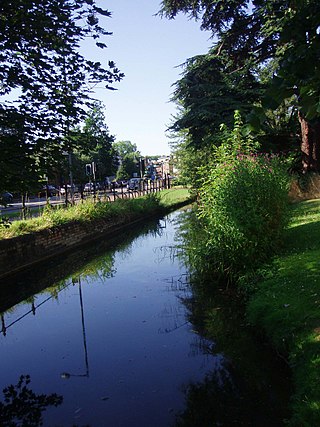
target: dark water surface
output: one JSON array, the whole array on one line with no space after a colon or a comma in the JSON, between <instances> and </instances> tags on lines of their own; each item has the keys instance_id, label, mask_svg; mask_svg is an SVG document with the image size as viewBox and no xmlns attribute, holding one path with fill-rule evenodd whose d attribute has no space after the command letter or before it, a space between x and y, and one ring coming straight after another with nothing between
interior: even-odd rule
<instances>
[{"instance_id":1,"label":"dark water surface","mask_svg":"<svg viewBox=\"0 0 320 427\"><path fill-rule=\"evenodd\" d=\"M19 401L14 400L15 407L2 406L2 421L21 409L29 416L28 426L38 425L41 418L44 426L89 426L162 427L176 425L178 413L190 412L179 425L272 426L282 425L281 420L286 413L286 383L280 380L282 373L273 371L279 367L267 367L258 354L252 362L249 354L241 354L252 367L253 375L258 378L257 370L265 375L267 369L272 369L269 376L278 380L258 379L268 391L262 395L270 396L270 401L262 401L252 390L242 394L241 384L247 387L237 367L237 357L230 348L230 338L226 347L230 354L215 351L215 343L208 341L196 332L197 327L190 322L190 307L185 302L191 299L186 268L179 259L175 245L175 233L182 212L176 212L162 220L148 224L133 233L128 232L117 241L96 243L85 249L44 264L34 270L1 282L0 303L2 330L0 337L0 391L10 385L16 386L8 390L10 400L16 391L21 392ZM218 408L210 416L210 422L197 420L196 411L205 412L201 405ZM20 390L17 385L21 375L30 375L30 383L21 382Z\"/></svg>"}]
</instances>

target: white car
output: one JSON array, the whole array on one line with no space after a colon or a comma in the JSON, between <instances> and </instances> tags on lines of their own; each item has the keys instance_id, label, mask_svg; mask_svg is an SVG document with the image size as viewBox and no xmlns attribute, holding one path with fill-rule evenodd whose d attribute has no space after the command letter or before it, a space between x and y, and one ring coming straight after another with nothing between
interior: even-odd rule
<instances>
[{"instance_id":1,"label":"white car","mask_svg":"<svg viewBox=\"0 0 320 427\"><path fill-rule=\"evenodd\" d=\"M59 191L61 195L65 195L65 186L62 186ZM78 191L78 187L75 185L73 185L73 193L79 192ZM68 184L67 187L67 192L70 193L71 191L71 185Z\"/></svg>"}]
</instances>

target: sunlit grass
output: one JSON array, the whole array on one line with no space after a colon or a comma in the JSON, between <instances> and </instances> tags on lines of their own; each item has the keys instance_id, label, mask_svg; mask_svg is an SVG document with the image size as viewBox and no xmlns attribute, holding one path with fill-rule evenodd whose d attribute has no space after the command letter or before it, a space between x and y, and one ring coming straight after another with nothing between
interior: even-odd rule
<instances>
[{"instance_id":1,"label":"sunlit grass","mask_svg":"<svg viewBox=\"0 0 320 427\"><path fill-rule=\"evenodd\" d=\"M292 227L296 227L303 224L313 222L320 221L320 208L318 200L309 200L293 205L292 208L294 212L294 216L292 217L292 221L290 225Z\"/></svg>"},{"instance_id":2,"label":"sunlit grass","mask_svg":"<svg viewBox=\"0 0 320 427\"><path fill-rule=\"evenodd\" d=\"M166 207L170 207L177 204L186 202L186 200L190 200L191 203L191 198L189 190L187 188L179 187L174 187L172 188L167 190L163 190L160 194L160 202L162 206Z\"/></svg>"},{"instance_id":3,"label":"sunlit grass","mask_svg":"<svg viewBox=\"0 0 320 427\"><path fill-rule=\"evenodd\" d=\"M175 188L133 199L119 199L114 202L99 202L95 203L91 200L86 200L76 205L67 208L60 206L50 207L50 205L45 208L40 216L24 220L12 221L9 227L0 226L0 239L10 238L21 235L36 232L41 230L60 226L73 221L84 222L96 220L100 218L121 220L122 219L128 219L142 215L146 215L160 209L167 209L182 202L189 200L189 192L187 189Z\"/></svg>"},{"instance_id":4,"label":"sunlit grass","mask_svg":"<svg viewBox=\"0 0 320 427\"><path fill-rule=\"evenodd\" d=\"M293 205L292 219L286 235L285 250L282 255L275 258L268 273L268 277L258 285L258 290L253 296L248 307L249 318L253 324L258 325L265 329L273 344L279 351L287 355L292 368L295 391L293 402L294 415L291 422L292 426L307 426L312 427L319 425L320 417L320 200L313 200Z\"/></svg>"}]
</instances>

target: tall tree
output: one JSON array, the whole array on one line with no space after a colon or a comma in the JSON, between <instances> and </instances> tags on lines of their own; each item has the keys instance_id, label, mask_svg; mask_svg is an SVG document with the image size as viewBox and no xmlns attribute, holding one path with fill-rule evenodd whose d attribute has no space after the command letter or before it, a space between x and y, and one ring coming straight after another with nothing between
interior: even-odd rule
<instances>
[{"instance_id":1,"label":"tall tree","mask_svg":"<svg viewBox=\"0 0 320 427\"><path fill-rule=\"evenodd\" d=\"M188 60L185 64L181 79L175 85L173 100L178 104L180 112L169 129L176 131L186 130L189 141L195 148L199 148L211 145L215 136L218 132L221 124L233 125L234 110L239 110L244 114L249 112L254 102L258 102L261 98L261 87L253 71L248 68L233 72L229 59L218 53L213 48L207 55L199 55Z\"/></svg>"},{"instance_id":2,"label":"tall tree","mask_svg":"<svg viewBox=\"0 0 320 427\"><path fill-rule=\"evenodd\" d=\"M138 154L136 155L140 155L137 150L137 146L136 144L131 142L132 141L116 141L118 142L114 142L113 147L117 153L121 158L125 158L127 156L132 155L130 154L135 155L137 152Z\"/></svg>"},{"instance_id":3,"label":"tall tree","mask_svg":"<svg viewBox=\"0 0 320 427\"><path fill-rule=\"evenodd\" d=\"M96 167L96 180L103 181L107 175L111 175L114 152L112 145L114 141L114 136L110 135L105 119L104 106L101 101L95 101L88 112L82 129L77 129L72 132L73 145L77 147L75 153L75 158L77 159L74 163L74 167L77 166L77 170L75 170L75 178L77 182L83 182L85 178L85 164L94 162Z\"/></svg>"},{"instance_id":4,"label":"tall tree","mask_svg":"<svg viewBox=\"0 0 320 427\"><path fill-rule=\"evenodd\" d=\"M136 144L135 144L130 141L118 141L113 144L113 148L120 162L117 173L117 179L127 178L131 178L135 172L139 174L139 167L140 159L141 155L137 148Z\"/></svg>"},{"instance_id":5,"label":"tall tree","mask_svg":"<svg viewBox=\"0 0 320 427\"><path fill-rule=\"evenodd\" d=\"M248 65L251 67L264 66L271 60L276 60L277 64L271 84L270 90L266 92L265 107L278 107L285 98L293 101L292 105L298 109L301 126L302 151L304 155L303 167L305 171L310 170L319 170L320 120L320 85L318 67L320 52L320 33L319 29L320 15L320 3L316 0L284 0L280 2L276 0L231 0L186 0L182 1L172 0L163 0L160 14L172 19L180 12L186 13L193 18L201 20L202 28L210 30L217 39L217 52L224 52L229 58L233 65L234 70L245 69Z\"/></svg>"},{"instance_id":6,"label":"tall tree","mask_svg":"<svg viewBox=\"0 0 320 427\"><path fill-rule=\"evenodd\" d=\"M26 143L32 145L38 153L37 163L44 169L47 162L46 152L50 149L51 154L60 154L64 151L71 152L73 148L69 132L84 116L85 109L91 103L90 92L97 83L104 82L109 90L113 82L120 81L124 75L117 69L113 61L109 61L106 66L88 59L80 53L79 46L84 39L90 38L97 49L102 49L107 46L103 41L104 36L111 34L99 25L99 16L110 17L110 12L97 6L95 0L3 0L0 4L0 95L4 95L5 100L0 106L0 112L4 118L7 110L14 108L5 97L13 91L17 99L16 111L23 119L24 126L23 130ZM57 149L51 149L55 145Z\"/></svg>"}]
</instances>

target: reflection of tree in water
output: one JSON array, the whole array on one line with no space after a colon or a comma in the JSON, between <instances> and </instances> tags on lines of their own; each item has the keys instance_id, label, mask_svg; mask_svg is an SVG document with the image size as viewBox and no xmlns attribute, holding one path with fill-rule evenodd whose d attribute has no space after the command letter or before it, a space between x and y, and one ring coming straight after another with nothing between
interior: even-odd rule
<instances>
[{"instance_id":1,"label":"reflection of tree in water","mask_svg":"<svg viewBox=\"0 0 320 427\"><path fill-rule=\"evenodd\" d=\"M200 339L194 343L191 350L196 351L196 344L200 345L199 350L206 354L211 355L210 362L210 372L202 382L188 385L185 391L186 397L186 410L177 416L175 427L212 427L219 426L270 427L283 426L283 420L287 415L287 394L288 382L279 381L279 374L283 375L283 367L273 363L272 355L264 348L260 350L245 321L242 302L232 288L216 284L204 262L199 268L197 261L197 254L194 250L194 243L199 241L202 232L192 213L186 212L180 216L180 227L175 238L184 249L180 254L185 257L188 270L191 274L189 280L190 292L181 300L186 308L186 317L200 336L205 337L213 344L208 346L206 339ZM228 354L227 360L223 355Z\"/></svg>"},{"instance_id":2,"label":"reflection of tree in water","mask_svg":"<svg viewBox=\"0 0 320 427\"><path fill-rule=\"evenodd\" d=\"M123 255L124 259L131 253L134 238L137 237L137 230L129 230L124 241L119 242L107 250L103 249L103 242L98 242L96 246L92 246L90 251L81 250L72 254L72 260L71 264L73 268L72 273L61 279L34 294L29 296L18 303L5 310L0 312L0 334L6 335L7 329L15 324L29 314L35 315L37 309L51 299L59 301L59 294L72 285L76 284L80 279L83 281L97 279L104 285L107 279L114 277L116 274L116 269L114 266L116 253ZM139 227L139 238L150 235L155 236L161 234L164 221L158 220L151 223L148 222ZM14 320L10 319L12 313L16 312L20 305L23 310L23 307L30 306L30 308L26 310ZM59 270L63 271L67 262L68 265L69 256L62 260L64 264L59 264ZM78 266L76 267L75 257L78 259ZM42 281L41 277L38 281ZM47 270L43 273L46 274Z\"/></svg>"},{"instance_id":3,"label":"reflection of tree in water","mask_svg":"<svg viewBox=\"0 0 320 427\"><path fill-rule=\"evenodd\" d=\"M274 379L279 374L283 375L283 367L272 363L269 359L270 355L265 348L260 352L257 343L246 329L237 300L233 300L231 296L222 294L205 298L201 290L195 288L194 283L192 296L181 299L187 310L186 316L190 323L197 332L199 338L191 344L191 352L207 354L209 358L206 364L210 368L210 372L202 383L190 384L185 391L186 395L186 410L177 417L176 427L225 427L237 426L252 427L279 427L284 425L282 421L287 415L287 391L283 388L282 381L278 384ZM224 354L228 354L227 360Z\"/></svg>"},{"instance_id":4,"label":"reflection of tree in water","mask_svg":"<svg viewBox=\"0 0 320 427\"><path fill-rule=\"evenodd\" d=\"M186 409L176 416L176 420L174 427L268 427L281 427L285 424L282 417L278 412L276 407L279 402L274 401L268 402L261 396L253 391L248 389L244 381L235 371L233 364L222 355L217 354L214 358L214 365L212 370L205 378L202 382L190 384L184 390L186 397Z\"/></svg>"},{"instance_id":5,"label":"reflection of tree in water","mask_svg":"<svg viewBox=\"0 0 320 427\"><path fill-rule=\"evenodd\" d=\"M176 259L180 259L180 255L181 249L176 245L163 245L153 249L153 252L158 256L157 261L159 265L161 263L168 259L172 261L172 264Z\"/></svg>"},{"instance_id":6,"label":"reflection of tree in water","mask_svg":"<svg viewBox=\"0 0 320 427\"><path fill-rule=\"evenodd\" d=\"M175 427L207 427L224 426L229 427L233 426L237 427L242 426L250 427L261 425L252 423L251 416L251 410L242 403L242 397L232 379L227 361L221 355L217 355L215 369L207 376L203 382L191 384L187 386L185 391L186 397L186 410L177 416Z\"/></svg>"},{"instance_id":7,"label":"reflection of tree in water","mask_svg":"<svg viewBox=\"0 0 320 427\"><path fill-rule=\"evenodd\" d=\"M84 267L79 271L78 271L71 276L76 277L83 277L90 276L90 278L99 278L103 280L113 277L116 273L116 269L114 267L114 252L109 252L97 257L92 261L90 262Z\"/></svg>"},{"instance_id":8,"label":"reflection of tree in water","mask_svg":"<svg viewBox=\"0 0 320 427\"><path fill-rule=\"evenodd\" d=\"M165 334L170 333L190 323L186 316L186 310L183 304L179 303L185 299L189 293L190 289L189 290L188 275L186 274L181 274L175 277L167 278L163 279L167 283L166 290L168 292L174 292L176 297L173 303L164 303L164 306L159 315L162 321L162 327L159 328L158 333L161 334Z\"/></svg>"},{"instance_id":9,"label":"reflection of tree in water","mask_svg":"<svg viewBox=\"0 0 320 427\"><path fill-rule=\"evenodd\" d=\"M210 267L209 258L204 256L199 257L199 252L198 248L202 245L199 245L203 238L204 229L203 228L198 220L195 209L187 209L181 213L177 221L178 226L176 230L175 237L176 244L180 248L179 255L180 259L187 267L189 271L193 273L196 271L198 276L200 275L200 271L202 270L210 275ZM205 245L201 246L205 250ZM199 266L202 269L199 271ZM199 262L201 259L201 265Z\"/></svg>"},{"instance_id":10,"label":"reflection of tree in water","mask_svg":"<svg viewBox=\"0 0 320 427\"><path fill-rule=\"evenodd\" d=\"M27 427L36 427L42 425L42 413L50 406L54 406L56 407L62 404L64 398L55 393L48 395L42 394L36 395L28 386L31 380L29 375L21 375L17 385L10 385L3 390L4 402L0 402L0 425L3 427L14 427L18 426Z\"/></svg>"},{"instance_id":11,"label":"reflection of tree in water","mask_svg":"<svg viewBox=\"0 0 320 427\"><path fill-rule=\"evenodd\" d=\"M139 229L139 239L134 240L137 236L137 232L134 228L132 231L128 231L126 235L127 239L118 243L113 248L108 251L106 251L101 255L97 256L90 262L85 265L81 270L77 270L72 276L80 276L84 279L87 275L91 278L97 278L103 281L106 279L114 277L116 273L116 269L114 268L115 254L116 253L125 260L129 257L133 249L132 245L138 241L143 241L142 237L154 236L154 237L161 234L161 225L159 220L151 226L149 223L140 228Z\"/></svg>"},{"instance_id":12,"label":"reflection of tree in water","mask_svg":"<svg viewBox=\"0 0 320 427\"><path fill-rule=\"evenodd\" d=\"M99 239L75 250L66 253L51 260L47 260L32 268L24 270L5 279L0 279L0 313L9 313L10 308L17 306L21 303L24 305L30 297L36 299L43 294L50 294L51 297L58 300L58 296L61 291L72 283L72 278L81 276L84 281L87 277L98 278L101 282L105 283L105 279L115 276L116 272L114 265L115 253L119 254L123 253L124 259L132 249L132 243L135 238L162 233L162 220L151 219L134 225L123 232L118 232L113 235L103 236Z\"/></svg>"}]
</instances>

